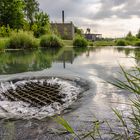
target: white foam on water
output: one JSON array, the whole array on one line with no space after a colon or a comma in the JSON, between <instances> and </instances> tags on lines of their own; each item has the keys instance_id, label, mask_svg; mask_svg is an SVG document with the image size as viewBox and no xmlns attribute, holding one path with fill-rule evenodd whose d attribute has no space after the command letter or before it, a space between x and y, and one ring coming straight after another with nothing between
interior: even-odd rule
<instances>
[{"instance_id":1,"label":"white foam on water","mask_svg":"<svg viewBox=\"0 0 140 140\"><path fill-rule=\"evenodd\" d=\"M20 118L28 119L31 118L35 118L40 119L44 118L48 116L52 116L56 114L60 114L61 112L62 111L72 104L77 98L80 92L81 92L81 88L77 86L75 82L64 80L57 78L53 78L51 79L31 80L27 80L19 81L14 84L11 82L9 82L1 83L0 94L0 100L1 98L0 105L0 117ZM60 103L56 102L53 103L49 105L44 106L40 108L36 107L31 107L30 104L26 103L22 101L10 101L3 96L2 95L1 93L6 91L11 88L16 89L17 86L22 85L23 85L28 82L35 82L39 81L42 85L44 80L48 81L46 82L52 85L60 85L60 89L61 89L59 94L64 95L65 95L63 99L62 99L65 103L61 105Z\"/></svg>"}]
</instances>

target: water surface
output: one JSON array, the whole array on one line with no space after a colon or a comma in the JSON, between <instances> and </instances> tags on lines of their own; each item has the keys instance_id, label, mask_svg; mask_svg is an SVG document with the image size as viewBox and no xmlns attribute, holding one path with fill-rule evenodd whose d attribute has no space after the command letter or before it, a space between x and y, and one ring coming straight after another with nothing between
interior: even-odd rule
<instances>
[{"instance_id":1,"label":"water surface","mask_svg":"<svg viewBox=\"0 0 140 140\"><path fill-rule=\"evenodd\" d=\"M129 102L129 98L133 98L132 94L118 89L107 82L108 81L112 81L115 77L121 79L123 77L119 74L120 70L120 65L124 66L128 71L132 67L140 64L140 49L136 48L126 48L118 47L120 48L112 47L100 47L96 48L78 49L68 48L57 50L41 50L31 51L9 52L0 55L0 81L16 78L28 77L37 76L53 76L74 78L78 77L82 78L90 83L90 89L84 93L82 97L70 107L66 111L66 113L63 113L64 117L69 121L76 130L88 130L92 125L92 121L94 120L94 116L101 120L107 119L110 123L114 125L114 116L112 112L111 107L116 108L122 111L125 115L129 115L129 106L127 105ZM51 134L48 133L50 129L58 126L48 119L45 119L41 121L35 120L17 120L5 122L6 121L1 121L0 129L0 133L2 133L2 138L9 136L15 139L19 139L34 140L35 138L40 140L53 139ZM136 56L136 59L132 58ZM62 139L61 137L56 139Z\"/></svg>"}]
</instances>

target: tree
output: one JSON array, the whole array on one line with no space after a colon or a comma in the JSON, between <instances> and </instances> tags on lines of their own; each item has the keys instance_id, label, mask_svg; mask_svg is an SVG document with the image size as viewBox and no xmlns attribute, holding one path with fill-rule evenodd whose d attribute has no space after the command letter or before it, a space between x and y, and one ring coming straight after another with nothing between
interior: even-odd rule
<instances>
[{"instance_id":1,"label":"tree","mask_svg":"<svg viewBox=\"0 0 140 140\"><path fill-rule=\"evenodd\" d=\"M23 10L25 5L23 1L24 0L0 0L0 25L4 25L5 26L9 25L11 28L15 28L17 29L22 28L24 20L24 12Z\"/></svg>"},{"instance_id":2,"label":"tree","mask_svg":"<svg viewBox=\"0 0 140 140\"><path fill-rule=\"evenodd\" d=\"M24 9L27 20L29 21L30 27L30 29L32 25L33 25L35 17L35 15L39 10L39 3L35 0L24 0L26 7L25 5L25 9Z\"/></svg>"},{"instance_id":3,"label":"tree","mask_svg":"<svg viewBox=\"0 0 140 140\"><path fill-rule=\"evenodd\" d=\"M39 28L39 26L42 27L48 25L49 25L49 17L47 13L41 12L39 12L35 14L35 22Z\"/></svg>"},{"instance_id":4,"label":"tree","mask_svg":"<svg viewBox=\"0 0 140 140\"><path fill-rule=\"evenodd\" d=\"M129 31L126 37L133 37L133 36L131 32L132 31Z\"/></svg>"},{"instance_id":5,"label":"tree","mask_svg":"<svg viewBox=\"0 0 140 140\"><path fill-rule=\"evenodd\" d=\"M136 37L140 39L140 28L136 36Z\"/></svg>"},{"instance_id":6,"label":"tree","mask_svg":"<svg viewBox=\"0 0 140 140\"><path fill-rule=\"evenodd\" d=\"M134 41L138 39L136 37L132 35L131 31L129 31L125 39L129 41Z\"/></svg>"},{"instance_id":7,"label":"tree","mask_svg":"<svg viewBox=\"0 0 140 140\"><path fill-rule=\"evenodd\" d=\"M75 33L79 35L82 35L84 31L83 30L78 28L78 27L75 26Z\"/></svg>"},{"instance_id":8,"label":"tree","mask_svg":"<svg viewBox=\"0 0 140 140\"><path fill-rule=\"evenodd\" d=\"M89 34L90 34L91 29L89 28L87 28L86 33Z\"/></svg>"},{"instance_id":9,"label":"tree","mask_svg":"<svg viewBox=\"0 0 140 140\"><path fill-rule=\"evenodd\" d=\"M37 37L38 37L44 34L49 33L50 33L50 26L49 17L46 13L40 12L39 12L35 14L35 18L34 23L32 26L32 30L34 31L34 35Z\"/></svg>"}]
</instances>

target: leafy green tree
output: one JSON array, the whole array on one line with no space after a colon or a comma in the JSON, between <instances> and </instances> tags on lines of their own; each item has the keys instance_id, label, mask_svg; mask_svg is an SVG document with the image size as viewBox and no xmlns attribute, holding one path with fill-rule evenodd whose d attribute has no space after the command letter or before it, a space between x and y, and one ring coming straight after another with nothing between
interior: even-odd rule
<instances>
[{"instance_id":1,"label":"leafy green tree","mask_svg":"<svg viewBox=\"0 0 140 140\"><path fill-rule=\"evenodd\" d=\"M11 33L12 30L11 29L8 24L6 28L4 25L0 27L0 37L8 37Z\"/></svg>"},{"instance_id":2,"label":"leafy green tree","mask_svg":"<svg viewBox=\"0 0 140 140\"><path fill-rule=\"evenodd\" d=\"M41 12L39 12L35 14L35 23L36 23L38 27L40 27L44 26L49 25L49 17L47 13Z\"/></svg>"},{"instance_id":3,"label":"leafy green tree","mask_svg":"<svg viewBox=\"0 0 140 140\"><path fill-rule=\"evenodd\" d=\"M34 34L37 38L38 37L47 33L50 33L50 26L49 17L46 13L40 12L39 12L35 14L35 19L34 23L32 27L33 32L34 30Z\"/></svg>"},{"instance_id":4,"label":"leafy green tree","mask_svg":"<svg viewBox=\"0 0 140 140\"><path fill-rule=\"evenodd\" d=\"M136 36L136 37L140 39L140 28Z\"/></svg>"},{"instance_id":5,"label":"leafy green tree","mask_svg":"<svg viewBox=\"0 0 140 140\"><path fill-rule=\"evenodd\" d=\"M11 28L15 28L17 29L22 28L24 20L24 12L23 10L25 5L23 1L24 0L0 0L0 25L4 25L5 26L9 25Z\"/></svg>"},{"instance_id":6,"label":"leafy green tree","mask_svg":"<svg viewBox=\"0 0 140 140\"><path fill-rule=\"evenodd\" d=\"M79 29L79 28L75 26L75 33L78 35L82 35L84 31L81 29Z\"/></svg>"},{"instance_id":7,"label":"leafy green tree","mask_svg":"<svg viewBox=\"0 0 140 140\"><path fill-rule=\"evenodd\" d=\"M128 41L136 41L138 39L134 36L133 35L131 32L132 31L129 31L125 39ZM131 43L130 44L131 46Z\"/></svg>"},{"instance_id":8,"label":"leafy green tree","mask_svg":"<svg viewBox=\"0 0 140 140\"><path fill-rule=\"evenodd\" d=\"M30 27L31 29L31 27L34 23L35 15L39 10L39 3L35 0L24 0L25 4L26 5L24 11L25 9L25 14L28 21L29 21Z\"/></svg>"},{"instance_id":9,"label":"leafy green tree","mask_svg":"<svg viewBox=\"0 0 140 140\"><path fill-rule=\"evenodd\" d=\"M133 36L131 32L132 31L129 31L126 37L132 37Z\"/></svg>"}]
</instances>

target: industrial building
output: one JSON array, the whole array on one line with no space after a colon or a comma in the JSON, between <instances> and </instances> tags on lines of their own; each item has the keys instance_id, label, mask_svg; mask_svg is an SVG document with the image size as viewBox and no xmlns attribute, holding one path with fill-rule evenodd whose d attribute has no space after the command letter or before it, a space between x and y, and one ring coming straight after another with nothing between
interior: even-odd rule
<instances>
[{"instance_id":1,"label":"industrial building","mask_svg":"<svg viewBox=\"0 0 140 140\"><path fill-rule=\"evenodd\" d=\"M75 28L73 23L72 22L68 23L65 23L64 11L62 11L62 23L51 23L51 25L52 31L56 32L60 35L62 39L72 40L74 37Z\"/></svg>"}]
</instances>

